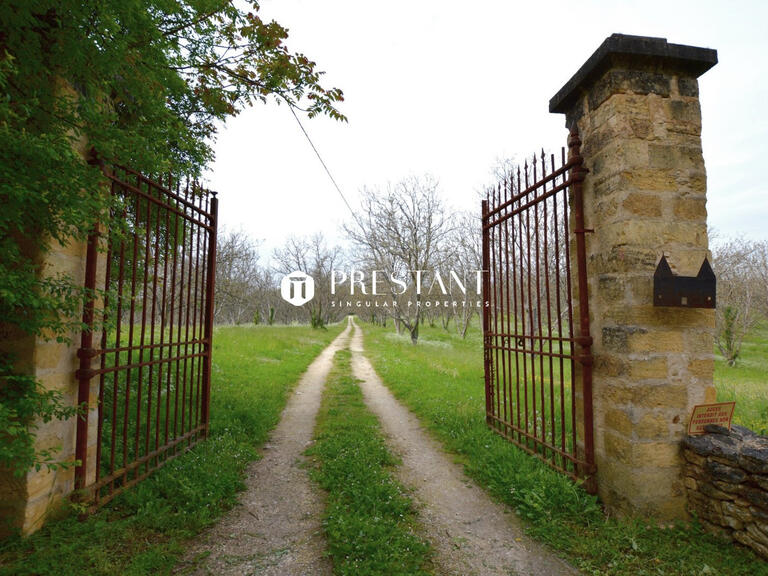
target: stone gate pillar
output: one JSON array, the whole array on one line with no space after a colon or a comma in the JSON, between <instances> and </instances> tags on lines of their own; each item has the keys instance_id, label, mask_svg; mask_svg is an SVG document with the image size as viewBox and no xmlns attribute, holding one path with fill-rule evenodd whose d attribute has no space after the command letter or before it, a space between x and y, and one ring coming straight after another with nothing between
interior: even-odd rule
<instances>
[{"instance_id":1,"label":"stone gate pillar","mask_svg":"<svg viewBox=\"0 0 768 576\"><path fill-rule=\"evenodd\" d=\"M74 466L52 470L45 466L38 470L32 468L19 478L11 470L0 468L0 539L17 530L26 536L40 528L48 517L75 488ZM43 389L60 392L64 406L78 406L78 382L74 374L80 363L77 353L80 342L80 331L72 331L69 342L61 342L40 336L27 335L12 327L0 326L0 351L13 354L17 358L16 370L35 377ZM51 276L61 274L82 285L85 272L87 242L72 240L64 246L55 240L44 255L38 254L41 275ZM54 462L74 463L77 420L73 417L66 420L53 419L48 422L35 421L35 446L36 451L51 450ZM98 378L93 378L91 386L87 441L88 456L86 478L89 483L94 481L97 440ZM105 272L105 258L101 258L97 271L97 288L103 289Z\"/></svg>"},{"instance_id":2,"label":"stone gate pillar","mask_svg":"<svg viewBox=\"0 0 768 576\"><path fill-rule=\"evenodd\" d=\"M0 539L17 530L26 536L39 529L47 518L75 488L74 466L53 470L45 466L38 470L33 467L21 476L15 476L12 470L0 467ZM51 338L50 334L37 336L24 333L14 326L0 325L0 353L11 354L16 360L15 371L32 376L38 381L42 389L60 393L63 406L78 406L78 383L75 373L80 363L77 353L81 333L77 329L68 334L69 341L61 342ZM67 276L77 285L82 286L84 282L88 242L72 238L64 244L52 239L47 251L41 253L37 241L28 238L23 246L25 257L37 263L41 277ZM55 463L74 463L76 455L75 447L77 422L75 417L66 420L52 419L46 423L39 419L34 423L35 443L35 451L49 450ZM98 379L94 378L91 383L87 440L88 455L86 477L88 484L94 480L97 440ZM106 258L101 257L97 267L97 289L104 289ZM86 143L84 139L77 143L77 151L86 159ZM97 298L97 309L104 305Z\"/></svg>"},{"instance_id":3,"label":"stone gate pillar","mask_svg":"<svg viewBox=\"0 0 768 576\"><path fill-rule=\"evenodd\" d=\"M611 512L669 519L686 517L680 443L694 404L714 400L713 375L714 310L653 306L653 273L663 254L680 275L695 276L708 252L706 213L706 178L700 134L701 122L697 78L718 62L715 50L667 43L665 39L614 34L606 40L550 102L550 112L566 114L566 126L579 129L587 174L584 184L585 226L595 231L587 236L587 260L590 315L594 359L593 386L595 444L599 495Z\"/></svg>"}]
</instances>

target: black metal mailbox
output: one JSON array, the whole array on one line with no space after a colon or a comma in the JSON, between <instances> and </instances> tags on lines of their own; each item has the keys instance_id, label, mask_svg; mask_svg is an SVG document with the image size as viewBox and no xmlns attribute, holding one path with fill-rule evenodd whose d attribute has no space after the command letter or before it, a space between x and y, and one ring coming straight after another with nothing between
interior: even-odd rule
<instances>
[{"instance_id":1,"label":"black metal mailbox","mask_svg":"<svg viewBox=\"0 0 768 576\"><path fill-rule=\"evenodd\" d=\"M654 306L673 307L706 308L716 308L716 277L707 259L705 258L696 277L678 276L673 273L665 256L662 256L654 274L653 295Z\"/></svg>"}]
</instances>

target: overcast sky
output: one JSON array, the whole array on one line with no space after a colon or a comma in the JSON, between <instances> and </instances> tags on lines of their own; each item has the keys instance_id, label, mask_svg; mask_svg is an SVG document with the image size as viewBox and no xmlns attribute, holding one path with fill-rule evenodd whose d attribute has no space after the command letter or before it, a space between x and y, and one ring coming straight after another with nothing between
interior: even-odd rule
<instances>
[{"instance_id":1,"label":"overcast sky","mask_svg":"<svg viewBox=\"0 0 768 576\"><path fill-rule=\"evenodd\" d=\"M768 1L549 1L545 2L420 0L377 2L361 0L263 0L261 14L289 28L288 48L307 54L325 72L324 85L341 87L346 96L340 110L350 118L347 125L323 118L301 120L353 208L361 186L384 186L408 176L429 173L438 179L447 202L453 208L479 211L476 192L490 182L490 169L501 158L522 158L540 149L557 150L566 139L563 115L548 113L548 101L606 38L613 32L664 37L671 42L718 49L719 64L700 78L704 154L708 176L708 221L721 235L768 239L768 121L767 36ZM245 111L222 128L215 147L217 156L208 184L220 193L220 223L230 230L241 228L263 243L265 256L288 237L321 231L338 240L338 226L350 214L286 106L269 103Z\"/></svg>"}]
</instances>

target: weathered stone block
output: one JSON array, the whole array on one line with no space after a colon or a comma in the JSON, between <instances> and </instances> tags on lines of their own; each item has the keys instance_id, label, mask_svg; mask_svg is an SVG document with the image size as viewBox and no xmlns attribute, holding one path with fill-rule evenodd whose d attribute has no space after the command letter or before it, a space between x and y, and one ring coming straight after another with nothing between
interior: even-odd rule
<instances>
[{"instance_id":1,"label":"weathered stone block","mask_svg":"<svg viewBox=\"0 0 768 576\"><path fill-rule=\"evenodd\" d=\"M624 463L628 463L632 462L632 444L630 440L620 435L607 430L604 433L604 438L605 454L610 458Z\"/></svg>"},{"instance_id":2,"label":"weathered stone block","mask_svg":"<svg viewBox=\"0 0 768 576\"><path fill-rule=\"evenodd\" d=\"M718 456L730 465L738 465L738 441L732 437L719 435L706 434L698 436L686 436L683 440L683 445L697 454L705 456Z\"/></svg>"},{"instance_id":3,"label":"weathered stone block","mask_svg":"<svg viewBox=\"0 0 768 576\"><path fill-rule=\"evenodd\" d=\"M660 384L652 385L649 383L633 388L633 401L637 406L641 406L647 409L669 409L673 407L683 405L687 402L688 394L688 387L683 385L665 384Z\"/></svg>"},{"instance_id":4,"label":"weathered stone block","mask_svg":"<svg viewBox=\"0 0 768 576\"><path fill-rule=\"evenodd\" d=\"M638 421L635 430L637 438L642 439L659 439L669 437L669 431L671 422L671 418L663 414L651 413L646 413Z\"/></svg>"},{"instance_id":5,"label":"weathered stone block","mask_svg":"<svg viewBox=\"0 0 768 576\"><path fill-rule=\"evenodd\" d=\"M24 511L22 534L27 535L37 531L43 524L47 515L55 504L55 500L51 497L44 495L32 501L28 501Z\"/></svg>"},{"instance_id":6,"label":"weathered stone block","mask_svg":"<svg viewBox=\"0 0 768 576\"><path fill-rule=\"evenodd\" d=\"M606 406L626 406L632 403L635 392L624 383L616 380L615 382L607 383L602 386L601 395L601 401Z\"/></svg>"},{"instance_id":7,"label":"weathered stone block","mask_svg":"<svg viewBox=\"0 0 768 576\"><path fill-rule=\"evenodd\" d=\"M699 491L706 496L718 500L732 500L736 497L733 493L725 492L721 490L712 484L707 482L703 482L699 484Z\"/></svg>"},{"instance_id":8,"label":"weathered stone block","mask_svg":"<svg viewBox=\"0 0 768 576\"><path fill-rule=\"evenodd\" d=\"M768 547L768 535L761 530L754 524L749 524L746 526L746 530L751 537L756 541L763 545Z\"/></svg>"},{"instance_id":9,"label":"weathered stone block","mask_svg":"<svg viewBox=\"0 0 768 576\"><path fill-rule=\"evenodd\" d=\"M768 547L760 542L752 538L748 532L744 531L733 532L733 538L738 542L753 549L760 555L765 558L768 558Z\"/></svg>"},{"instance_id":10,"label":"weathered stone block","mask_svg":"<svg viewBox=\"0 0 768 576\"><path fill-rule=\"evenodd\" d=\"M594 371L598 372L602 375L616 377L625 374L627 367L627 362L622 358L615 356L611 356L607 354L603 354L594 359Z\"/></svg>"},{"instance_id":11,"label":"weathered stone block","mask_svg":"<svg viewBox=\"0 0 768 576\"><path fill-rule=\"evenodd\" d=\"M684 449L683 451L684 457L688 462L699 467L703 467L707 461L706 457L699 454L690 449Z\"/></svg>"},{"instance_id":12,"label":"weathered stone block","mask_svg":"<svg viewBox=\"0 0 768 576\"><path fill-rule=\"evenodd\" d=\"M666 379L668 371L667 358L663 356L648 358L631 358L629 365L629 377L636 381L651 379L655 379L659 380Z\"/></svg>"},{"instance_id":13,"label":"weathered stone block","mask_svg":"<svg viewBox=\"0 0 768 576\"><path fill-rule=\"evenodd\" d=\"M731 516L740 520L744 522L748 522L752 521L752 515L749 511L749 509L741 506L734 502L722 502L722 510L724 514Z\"/></svg>"},{"instance_id":14,"label":"weathered stone block","mask_svg":"<svg viewBox=\"0 0 768 576\"><path fill-rule=\"evenodd\" d=\"M631 192L622 203L622 207L628 212L637 216L655 218L661 217L662 213L662 204L661 197L655 194L636 192Z\"/></svg>"},{"instance_id":15,"label":"weathered stone block","mask_svg":"<svg viewBox=\"0 0 768 576\"><path fill-rule=\"evenodd\" d=\"M632 135L638 138L645 139L649 138L653 133L653 126L649 119L645 118L630 118L630 128L632 132Z\"/></svg>"},{"instance_id":16,"label":"weathered stone block","mask_svg":"<svg viewBox=\"0 0 768 576\"><path fill-rule=\"evenodd\" d=\"M725 465L709 459L705 466L706 469L713 479L734 484L740 484L747 477L746 473L737 467Z\"/></svg>"},{"instance_id":17,"label":"weathered stone block","mask_svg":"<svg viewBox=\"0 0 768 576\"><path fill-rule=\"evenodd\" d=\"M763 490L768 491L768 476L760 475L750 475L750 481L758 486Z\"/></svg>"},{"instance_id":18,"label":"weathered stone block","mask_svg":"<svg viewBox=\"0 0 768 576\"><path fill-rule=\"evenodd\" d=\"M722 518L723 525L733 530L743 530L744 526L743 522L737 518L724 514Z\"/></svg>"},{"instance_id":19,"label":"weathered stone block","mask_svg":"<svg viewBox=\"0 0 768 576\"><path fill-rule=\"evenodd\" d=\"M746 470L753 473L762 474L768 474L768 437L764 442L759 440L751 442L742 446L739 458L739 464Z\"/></svg>"},{"instance_id":20,"label":"weathered stone block","mask_svg":"<svg viewBox=\"0 0 768 576\"><path fill-rule=\"evenodd\" d=\"M680 171L698 167L703 165L702 152L700 147L686 147L674 146L666 144L650 144L648 148L649 160L649 164L652 169L661 170Z\"/></svg>"},{"instance_id":21,"label":"weathered stone block","mask_svg":"<svg viewBox=\"0 0 768 576\"><path fill-rule=\"evenodd\" d=\"M698 98L699 94L698 85L698 81L695 77L679 76L677 80L678 91L681 96L685 96L693 98Z\"/></svg>"},{"instance_id":22,"label":"weathered stone block","mask_svg":"<svg viewBox=\"0 0 768 576\"><path fill-rule=\"evenodd\" d=\"M677 175L669 170L661 171L648 167L644 168L639 166L622 173L621 184L625 189L634 189L672 193L680 189Z\"/></svg>"},{"instance_id":23,"label":"weathered stone block","mask_svg":"<svg viewBox=\"0 0 768 576\"><path fill-rule=\"evenodd\" d=\"M711 479L712 484L718 489L724 492L736 495L737 496L741 494L743 489L741 485L715 479Z\"/></svg>"},{"instance_id":24,"label":"weathered stone block","mask_svg":"<svg viewBox=\"0 0 768 576\"><path fill-rule=\"evenodd\" d=\"M768 511L768 493L761 490L756 489L746 488L743 492L743 496L752 504L757 507Z\"/></svg>"},{"instance_id":25,"label":"weathered stone block","mask_svg":"<svg viewBox=\"0 0 768 576\"><path fill-rule=\"evenodd\" d=\"M663 327L653 331L645 329L633 327L623 327L624 332L627 334L627 345L629 351L635 353L682 353L684 349L683 334L680 330L667 329Z\"/></svg>"},{"instance_id":26,"label":"weathered stone block","mask_svg":"<svg viewBox=\"0 0 768 576\"><path fill-rule=\"evenodd\" d=\"M48 370L57 369L68 354L68 348L65 344L54 342L40 342L36 348L34 358L35 366L37 370Z\"/></svg>"},{"instance_id":27,"label":"weathered stone block","mask_svg":"<svg viewBox=\"0 0 768 576\"><path fill-rule=\"evenodd\" d=\"M594 271L598 274L619 274L628 272L633 273L640 269L648 269L653 270L657 263L658 258L657 251L654 247L646 245L619 245L613 246L601 253L594 255Z\"/></svg>"},{"instance_id":28,"label":"weathered stone block","mask_svg":"<svg viewBox=\"0 0 768 576\"><path fill-rule=\"evenodd\" d=\"M758 521L754 521L754 526L761 532L765 535L768 536L768 523Z\"/></svg>"},{"instance_id":29,"label":"weathered stone block","mask_svg":"<svg viewBox=\"0 0 768 576\"><path fill-rule=\"evenodd\" d=\"M77 382L74 376L74 371L61 372L53 371L44 374L38 375L38 379L40 382L46 389L72 393L77 386Z\"/></svg>"},{"instance_id":30,"label":"weathered stone block","mask_svg":"<svg viewBox=\"0 0 768 576\"><path fill-rule=\"evenodd\" d=\"M688 372L697 378L703 378L711 381L715 371L715 359L710 357L708 358L697 358L688 362Z\"/></svg>"},{"instance_id":31,"label":"weathered stone block","mask_svg":"<svg viewBox=\"0 0 768 576\"><path fill-rule=\"evenodd\" d=\"M631 296L626 303L628 308L632 309L635 308L645 309L652 306L653 296L653 288L652 275L650 270L638 270L635 274L628 278L628 284L629 292ZM662 318L659 323L659 316L656 321L649 322L650 325L667 324Z\"/></svg>"},{"instance_id":32,"label":"weathered stone block","mask_svg":"<svg viewBox=\"0 0 768 576\"><path fill-rule=\"evenodd\" d=\"M605 412L604 425L609 428L627 437L632 436L633 424L628 415L623 409L613 408L615 409L610 409Z\"/></svg>"},{"instance_id":33,"label":"weathered stone block","mask_svg":"<svg viewBox=\"0 0 768 576\"><path fill-rule=\"evenodd\" d=\"M633 444L632 449L633 460L636 464L640 464L645 467L661 468L677 466L679 463L679 448L672 442L638 442Z\"/></svg>"},{"instance_id":34,"label":"weathered stone block","mask_svg":"<svg viewBox=\"0 0 768 576\"><path fill-rule=\"evenodd\" d=\"M610 302L616 300L623 298L626 290L626 285L624 277L621 277L614 274L610 275L603 274L598 277L598 290L600 298Z\"/></svg>"},{"instance_id":35,"label":"weathered stone block","mask_svg":"<svg viewBox=\"0 0 768 576\"><path fill-rule=\"evenodd\" d=\"M698 221L705 220L707 215L706 204L706 198L679 198L674 202L673 211L675 217L684 220L693 220Z\"/></svg>"},{"instance_id":36,"label":"weathered stone block","mask_svg":"<svg viewBox=\"0 0 768 576\"><path fill-rule=\"evenodd\" d=\"M702 466L698 466L689 462L686 466L686 473L700 480L707 481L711 479L706 475Z\"/></svg>"},{"instance_id":37,"label":"weathered stone block","mask_svg":"<svg viewBox=\"0 0 768 576\"><path fill-rule=\"evenodd\" d=\"M626 69L609 69L594 85L588 95L589 110L595 110L613 95L625 93L644 95L651 94L657 94L663 96L670 96L670 79L668 75L648 70Z\"/></svg>"},{"instance_id":38,"label":"weathered stone block","mask_svg":"<svg viewBox=\"0 0 768 576\"><path fill-rule=\"evenodd\" d=\"M602 328L602 339L601 343L603 348L607 351L622 352L628 352L629 335L633 333L639 332L643 333L647 331L641 328L618 326L606 326Z\"/></svg>"},{"instance_id":39,"label":"weathered stone block","mask_svg":"<svg viewBox=\"0 0 768 576\"><path fill-rule=\"evenodd\" d=\"M664 106L667 112L668 118L679 124L692 125L700 126L701 122L701 113L699 101L696 99L676 99L672 98L662 100Z\"/></svg>"}]
</instances>

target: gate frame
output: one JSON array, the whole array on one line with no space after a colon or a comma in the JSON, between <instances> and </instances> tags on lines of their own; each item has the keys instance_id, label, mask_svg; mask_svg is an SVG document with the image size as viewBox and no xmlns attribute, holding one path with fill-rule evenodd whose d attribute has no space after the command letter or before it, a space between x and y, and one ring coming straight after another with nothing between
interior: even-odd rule
<instances>
[{"instance_id":1,"label":"gate frame","mask_svg":"<svg viewBox=\"0 0 768 576\"><path fill-rule=\"evenodd\" d=\"M142 196L147 203L154 203L166 210L180 214L179 209L166 202L170 199L207 217L209 224L197 223L205 232L199 232L206 236L206 284L201 293L204 298L201 315L203 337L201 341L202 347L200 379L200 422L198 426L168 441L161 447L129 462L124 461L124 483L118 487L111 489L106 496L100 497L97 492L110 483L99 477L97 468L100 458L102 417L97 398L96 425L98 429L95 465L89 461L89 418L94 402L92 395L92 378L101 376L97 389L102 389L104 371L93 369L90 360L102 354L102 350L93 347L99 257L99 244L110 232L100 224L89 235L87 242L84 287L89 294L83 309L80 346L77 352L79 367L74 374L78 382L77 404L86 408L77 418L75 442L75 490L80 492L78 497L80 501L90 502L89 513L108 502L121 492L139 482L171 460L207 437L209 432L215 278L218 214L218 200L216 191L203 190L209 202L206 210L196 205L172 190L172 181L169 174L167 186L126 167L115 165L126 176L133 175L141 182L162 194L162 201L144 192L141 188L115 176L114 171L94 156L90 163L100 164L104 174L111 182L110 194L115 194L116 185L133 196ZM169 453L175 446L199 433L200 437L175 453ZM147 470L128 481L128 472L139 467L147 462ZM170 348L190 343L181 341L167 344ZM198 184L188 181L186 186L194 189ZM104 278L104 291L108 289L109 278ZM121 365L111 370L116 372L126 367ZM143 361L136 365L145 366L151 361ZM154 467L149 465L152 458L156 459ZM161 454L166 454L164 459L157 458ZM131 317L130 325L136 321ZM89 465L93 468L89 475Z\"/></svg>"},{"instance_id":2,"label":"gate frame","mask_svg":"<svg viewBox=\"0 0 768 576\"><path fill-rule=\"evenodd\" d=\"M492 357L490 305L485 305L483 315L483 336L486 409L486 422L490 428L527 452L537 457L555 469L576 479L583 478L585 489L592 494L597 492L594 440L594 425L592 387L592 339L590 331L588 286L585 233L594 231L585 228L583 202L583 182L588 172L580 152L581 141L575 128L568 136L568 159L561 167L546 174L517 194L519 198L527 195L545 186L549 182L554 183L560 175L564 180L555 187L558 192L567 190L568 210L567 218L572 220L566 251L575 244L575 260L579 316L578 331L572 340L579 346L578 354L571 351L575 366L581 369L575 377L581 381L583 420L583 461L578 458L578 434L569 458L574 462L575 474L571 474L515 438L499 429L493 422L500 417L493 413L492 399L493 395L492 382L495 376L495 365ZM482 220L482 264L484 273L482 286L484 302L490 303L491 265L490 229L501 224L502 210L514 201L514 193L512 199L500 202L491 209L488 199L481 202ZM546 446L527 429L517 431L532 440L536 446ZM576 395L573 389L571 398L572 408L575 412ZM532 206L549 198L545 196L532 201ZM503 422L507 426L518 429L510 423ZM573 294L568 294L569 298L573 299ZM571 331L575 323L571 321ZM498 214L497 221L492 219ZM577 429L575 420L572 425Z\"/></svg>"}]
</instances>

